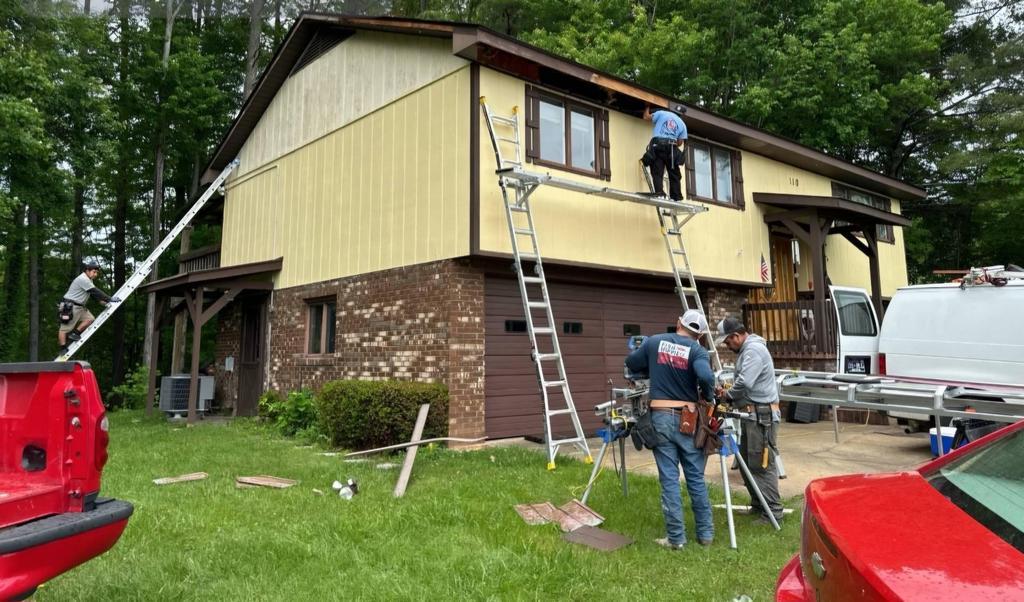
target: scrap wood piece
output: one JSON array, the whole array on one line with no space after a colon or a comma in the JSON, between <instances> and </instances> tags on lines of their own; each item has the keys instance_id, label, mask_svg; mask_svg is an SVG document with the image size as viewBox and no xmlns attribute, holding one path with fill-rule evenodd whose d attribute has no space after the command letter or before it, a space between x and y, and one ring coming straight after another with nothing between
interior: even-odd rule
<instances>
[{"instance_id":1,"label":"scrap wood piece","mask_svg":"<svg viewBox=\"0 0 1024 602\"><path fill-rule=\"evenodd\" d=\"M236 483L244 485L258 486L281 489L290 487L295 485L298 481L283 478L265 475L257 476L244 476L236 477Z\"/></svg>"},{"instance_id":2,"label":"scrap wood piece","mask_svg":"<svg viewBox=\"0 0 1024 602\"><path fill-rule=\"evenodd\" d=\"M166 477L154 479L153 482L156 485L163 485L207 479L208 474L204 472L196 472L172 477Z\"/></svg>"},{"instance_id":3,"label":"scrap wood piece","mask_svg":"<svg viewBox=\"0 0 1024 602\"><path fill-rule=\"evenodd\" d=\"M419 411L410 443L412 444L407 452L394 492L394 497L401 497L404 495L419 446L429 409L429 404L422 404Z\"/></svg>"},{"instance_id":4,"label":"scrap wood piece","mask_svg":"<svg viewBox=\"0 0 1024 602\"><path fill-rule=\"evenodd\" d=\"M562 509L554 507L552 503L546 503L542 504L535 504L534 507L542 516L550 522L557 523L563 532L570 532L580 528L584 525Z\"/></svg>"},{"instance_id":5,"label":"scrap wood piece","mask_svg":"<svg viewBox=\"0 0 1024 602\"><path fill-rule=\"evenodd\" d=\"M628 537L592 526L584 525L579 528L563 535L563 540L573 543L579 544L603 551L613 551L626 546L632 544L634 540Z\"/></svg>"},{"instance_id":6,"label":"scrap wood piece","mask_svg":"<svg viewBox=\"0 0 1024 602\"><path fill-rule=\"evenodd\" d=\"M738 514L752 514L752 507L748 505L733 505L732 507L734 512ZM786 507L783 511L784 515L792 514L794 510ZM713 506L714 508L725 509L727 508L725 504L714 504Z\"/></svg>"},{"instance_id":7,"label":"scrap wood piece","mask_svg":"<svg viewBox=\"0 0 1024 602\"><path fill-rule=\"evenodd\" d=\"M486 441L486 437L472 438L448 437L438 437L434 438L424 439L377 448L347 453L345 455L346 458L356 456L400 449L436 442L478 443ZM346 460L346 462L354 461L356 460Z\"/></svg>"},{"instance_id":8,"label":"scrap wood piece","mask_svg":"<svg viewBox=\"0 0 1024 602\"><path fill-rule=\"evenodd\" d=\"M532 526L545 524L549 522L534 506L537 505L525 504L518 504L514 506L516 511L523 519L527 524ZM548 501L546 504L551 505Z\"/></svg>"},{"instance_id":9,"label":"scrap wood piece","mask_svg":"<svg viewBox=\"0 0 1024 602\"><path fill-rule=\"evenodd\" d=\"M574 499L559 507L559 509L566 513L583 525L592 527L596 527L604 522L604 517L600 515L590 508L578 500Z\"/></svg>"}]
</instances>

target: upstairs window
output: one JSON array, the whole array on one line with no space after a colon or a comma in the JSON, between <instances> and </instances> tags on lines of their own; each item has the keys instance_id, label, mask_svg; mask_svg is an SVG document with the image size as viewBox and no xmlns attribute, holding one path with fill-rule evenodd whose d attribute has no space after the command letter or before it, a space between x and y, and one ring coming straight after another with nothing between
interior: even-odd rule
<instances>
[{"instance_id":1,"label":"upstairs window","mask_svg":"<svg viewBox=\"0 0 1024 602\"><path fill-rule=\"evenodd\" d=\"M848 187L833 181L832 186L832 196L851 201L888 212L891 212L891 201L886 198L870 194L866 192ZM876 224L876 239L882 242L893 243L895 242L894 230L892 224ZM843 225L846 223L842 223L838 225Z\"/></svg>"},{"instance_id":2,"label":"upstairs window","mask_svg":"<svg viewBox=\"0 0 1024 602\"><path fill-rule=\"evenodd\" d=\"M526 107L526 133L525 148L526 158L533 163L609 180L611 174L608 135L608 111L589 105L531 86L527 86Z\"/></svg>"},{"instance_id":3,"label":"upstairs window","mask_svg":"<svg viewBox=\"0 0 1024 602\"><path fill-rule=\"evenodd\" d=\"M331 354L335 352L336 324L336 300L330 299L307 300L308 312L307 343L306 348L308 354L313 355Z\"/></svg>"},{"instance_id":4,"label":"upstairs window","mask_svg":"<svg viewBox=\"0 0 1024 602\"><path fill-rule=\"evenodd\" d=\"M715 145L708 142L690 138L686 144L686 177L687 195L695 200L743 209L744 205L742 181L741 156L740 152Z\"/></svg>"}]
</instances>

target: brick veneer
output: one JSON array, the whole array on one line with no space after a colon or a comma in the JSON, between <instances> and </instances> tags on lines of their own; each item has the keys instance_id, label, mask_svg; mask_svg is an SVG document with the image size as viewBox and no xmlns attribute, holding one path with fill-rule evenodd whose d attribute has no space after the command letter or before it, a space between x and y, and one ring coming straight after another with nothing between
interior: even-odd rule
<instances>
[{"instance_id":1,"label":"brick veneer","mask_svg":"<svg viewBox=\"0 0 1024 602\"><path fill-rule=\"evenodd\" d=\"M240 312L238 303L232 301L217 314L217 337L215 343L215 363L214 367L215 381L215 399L219 401L223 409L234 408L237 402L238 386L237 372L240 355ZM225 361L226 357L232 357L235 365L233 371L229 372L225 371Z\"/></svg>"},{"instance_id":2,"label":"brick veneer","mask_svg":"<svg viewBox=\"0 0 1024 602\"><path fill-rule=\"evenodd\" d=\"M484 435L484 276L463 260L444 260L274 291L268 316L270 341L265 387L284 393L303 388L317 389L327 381L339 379L378 380L390 379L445 383L449 389L449 434L458 437L479 437ZM333 354L317 356L306 355L307 300L336 296L336 349ZM218 363L224 360L218 340ZM237 356L237 325L233 337Z\"/></svg>"},{"instance_id":3,"label":"brick veneer","mask_svg":"<svg viewBox=\"0 0 1024 602\"><path fill-rule=\"evenodd\" d=\"M714 286L708 287L698 286L702 302L705 308L710 329L715 333L718 323L728 315L742 317L742 304L746 302L748 289L735 287ZM718 347L719 356L723 364L733 364L735 360L735 355L723 345Z\"/></svg>"}]
</instances>

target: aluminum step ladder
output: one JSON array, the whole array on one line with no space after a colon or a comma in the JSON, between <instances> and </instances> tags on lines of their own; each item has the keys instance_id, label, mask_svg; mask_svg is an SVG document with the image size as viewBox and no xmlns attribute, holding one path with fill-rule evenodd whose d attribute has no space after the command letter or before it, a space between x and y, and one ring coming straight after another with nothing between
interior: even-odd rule
<instances>
[{"instance_id":1,"label":"aluminum step ladder","mask_svg":"<svg viewBox=\"0 0 1024 602\"><path fill-rule=\"evenodd\" d=\"M540 186L540 182L523 181L501 175L522 167L522 159L518 112L514 107L512 117L494 115L487 106L485 97L481 97L480 101L495 155L499 185L502 193L514 260L513 269L516 273L529 337L544 409L544 432L548 458L547 469L552 470L556 467L555 458L561 446L575 446L580 450L586 463L593 461L581 423L572 398L559 341L529 200L532 193ZM552 428L552 418L569 415L575 434L567 438L556 438ZM551 396L553 391L560 391L564 399L564 407L553 407ZM505 158L502 149L503 145L510 151L511 159ZM540 345L542 341L548 343L543 352ZM507 134L499 135L498 128Z\"/></svg>"},{"instance_id":2,"label":"aluminum step ladder","mask_svg":"<svg viewBox=\"0 0 1024 602\"><path fill-rule=\"evenodd\" d=\"M675 290L679 297L684 311L695 309L699 310L709 322L709 330L714 327L704 308L697 286L681 231L688 221L694 217L695 213L681 213L658 208L658 218L669 259L675 283ZM700 341L710 354L712 369L717 376L722 370L722 363L714 341L713 332L709 332ZM654 182L648 169L641 163L640 168L652 193L655 191Z\"/></svg>"},{"instance_id":3,"label":"aluminum step ladder","mask_svg":"<svg viewBox=\"0 0 1024 602\"><path fill-rule=\"evenodd\" d=\"M63 353L58 356L54 361L68 361L113 314L142 283L150 273L159 258L170 246L173 242L219 188L224 181L239 164L239 160L235 159L227 166L210 185L204 193L193 205L128 279L112 296L120 301L109 303L95 320L80 335L78 340L72 342Z\"/></svg>"}]
</instances>

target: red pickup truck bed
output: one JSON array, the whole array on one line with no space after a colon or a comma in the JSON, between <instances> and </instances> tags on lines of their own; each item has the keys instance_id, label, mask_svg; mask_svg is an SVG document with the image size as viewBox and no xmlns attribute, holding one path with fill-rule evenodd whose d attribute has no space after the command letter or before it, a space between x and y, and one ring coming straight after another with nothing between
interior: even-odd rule
<instances>
[{"instance_id":1,"label":"red pickup truck bed","mask_svg":"<svg viewBox=\"0 0 1024 602\"><path fill-rule=\"evenodd\" d=\"M120 537L133 510L132 504L122 501L99 498L100 477L107 458L108 433L106 416L94 375L87 364L78 361L22 364L0 364L0 600L14 599L31 593L40 584L108 550Z\"/></svg>"}]
</instances>

